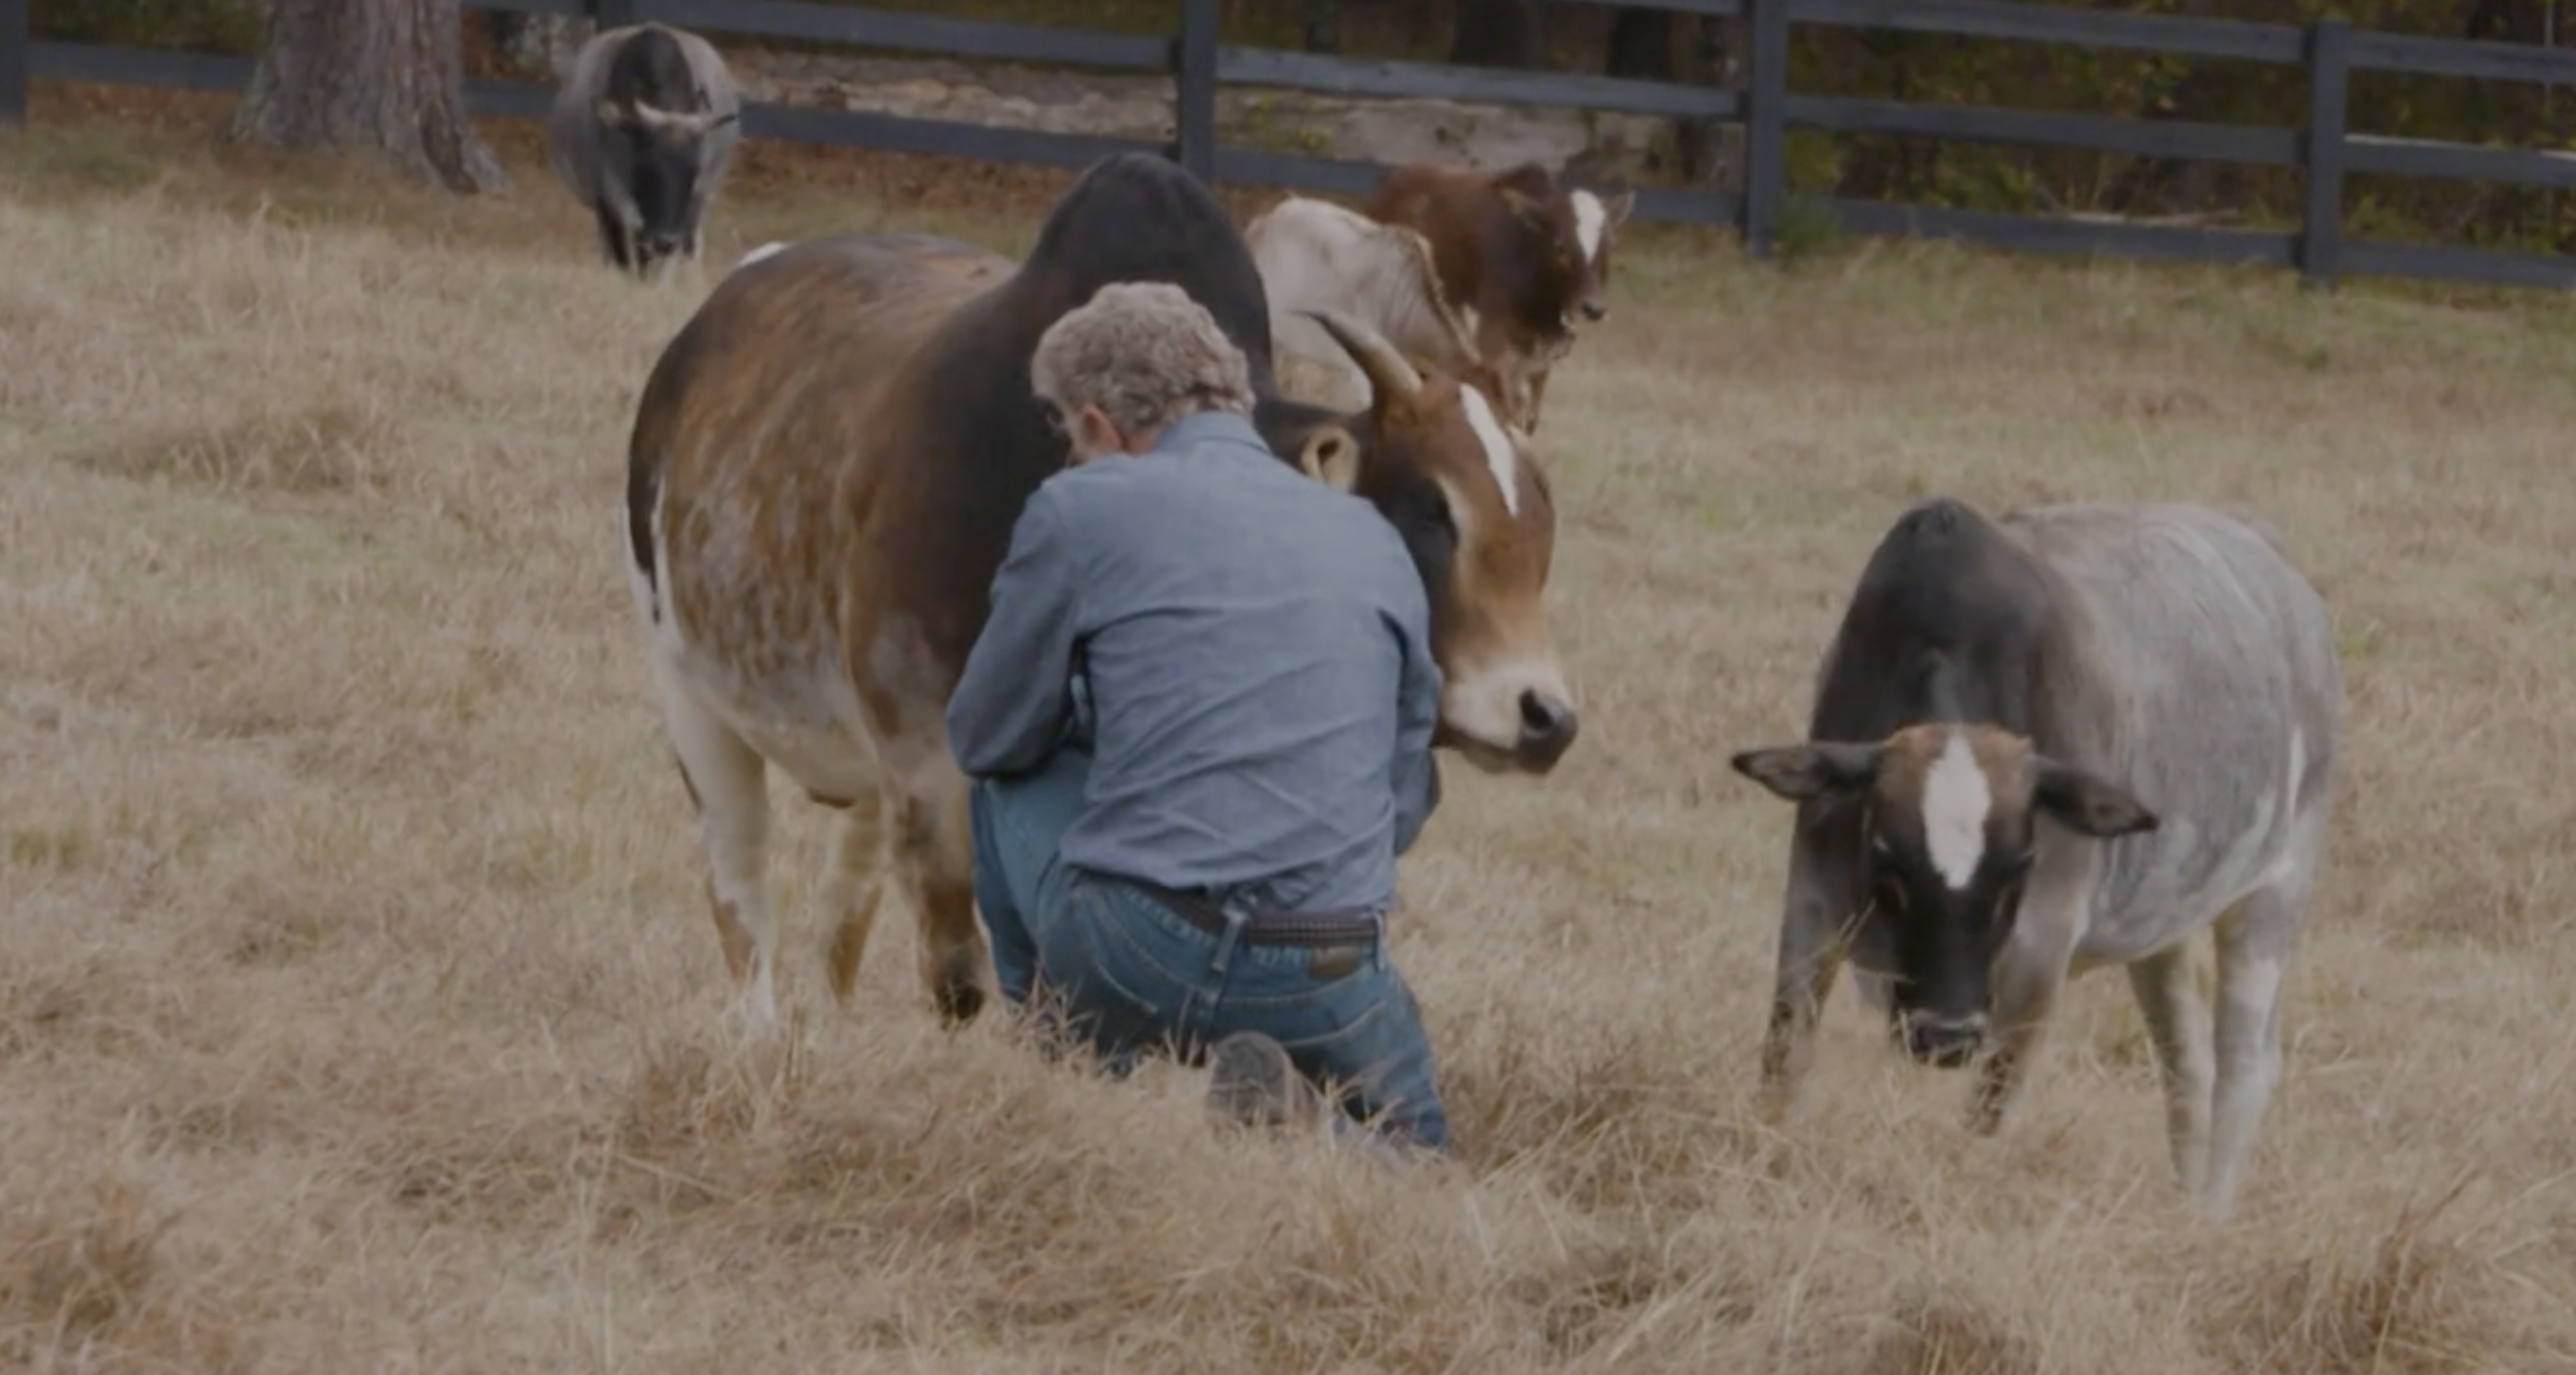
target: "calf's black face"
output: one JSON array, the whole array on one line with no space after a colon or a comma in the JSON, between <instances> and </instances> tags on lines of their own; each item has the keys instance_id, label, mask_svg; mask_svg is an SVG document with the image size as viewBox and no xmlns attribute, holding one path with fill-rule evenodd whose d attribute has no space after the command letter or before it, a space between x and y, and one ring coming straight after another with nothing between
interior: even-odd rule
<instances>
[{"instance_id":1,"label":"calf's black face","mask_svg":"<svg viewBox=\"0 0 2576 1375\"><path fill-rule=\"evenodd\" d=\"M1863 867L1843 885L1860 896L1858 946L1892 961L1890 1004L1891 1029L1913 1059L1949 1068L1967 1063L1983 1042L1991 1003L1991 970L2013 932L2036 855L2036 820L2042 813L2082 835L2103 839L2154 829L2159 820L2123 788L2039 754L2027 738L1985 725L1916 724L1874 743L1817 742L1743 752L1730 760L1735 769L1788 801L1856 807L1861 845L1848 861Z\"/></svg>"}]
</instances>

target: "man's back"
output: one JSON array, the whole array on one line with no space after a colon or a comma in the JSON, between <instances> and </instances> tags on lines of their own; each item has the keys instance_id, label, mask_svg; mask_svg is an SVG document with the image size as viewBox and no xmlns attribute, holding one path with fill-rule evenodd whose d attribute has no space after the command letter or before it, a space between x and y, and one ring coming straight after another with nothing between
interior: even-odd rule
<instances>
[{"instance_id":1,"label":"man's back","mask_svg":"<svg viewBox=\"0 0 2576 1375\"><path fill-rule=\"evenodd\" d=\"M1104 874L1246 898L1256 910L1386 906L1394 896L1394 854L1419 825L1428 796L1398 816L1399 775L1399 729L1425 761L1439 682L1429 659L1424 592L1399 539L1370 505L1322 486L1274 457L1240 417L1206 413L1180 421L1145 455L1103 459L1052 478L1033 501L1054 524L1093 710L1092 763L1084 810L1062 839L1065 861Z\"/></svg>"}]
</instances>

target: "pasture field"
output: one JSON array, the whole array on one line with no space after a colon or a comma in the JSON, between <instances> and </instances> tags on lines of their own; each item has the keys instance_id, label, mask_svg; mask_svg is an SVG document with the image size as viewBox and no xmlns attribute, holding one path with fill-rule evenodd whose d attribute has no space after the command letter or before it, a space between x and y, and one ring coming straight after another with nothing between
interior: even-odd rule
<instances>
[{"instance_id":1,"label":"pasture field","mask_svg":"<svg viewBox=\"0 0 2576 1375\"><path fill-rule=\"evenodd\" d=\"M786 1000L804 1018L784 1053L734 1052L692 818L657 721L621 563L622 446L636 388L704 285L654 291L613 277L521 127L496 133L519 188L490 202L441 202L362 174L204 151L219 101L119 122L40 91L36 128L0 149L0 1367L38 1372L1585 1372L1781 1372L1785 1375L2308 1375L2576 1371L2576 930L2569 917L2575 739L2575 342L2562 300L2370 288L2306 300L2284 274L2043 263L1925 247L1848 247L1780 273L1745 268L1721 238L1639 231L1618 261L1613 311L1558 373L1542 438L1562 520L1551 608L1584 707L1584 738L1544 783L1447 772L1449 798L1405 870L1396 944L1436 1038L1463 1156L1416 1172L1206 1130L1198 1074L1158 1068L1117 1086L1044 1064L992 1019L943 1035L911 975L911 931L881 923L850 1019L825 999L811 915L822 815L778 783ZM2202 1226L2170 1182L2154 1073L2124 979L2088 976L2003 1137L1964 1134L1966 1078L1904 1065L1839 989L1807 1114L1774 1133L1751 1101L1789 814L1724 758L1799 733L1813 660L1871 543L1906 501L1939 490L1995 508L2058 498L2182 498L2252 511L2280 528L2338 616L2350 707L2329 871L2287 988L2285 1070L2235 1219ZM842 229L932 229L1017 251L1063 177L753 150L710 231L709 275L767 237Z\"/></svg>"}]
</instances>

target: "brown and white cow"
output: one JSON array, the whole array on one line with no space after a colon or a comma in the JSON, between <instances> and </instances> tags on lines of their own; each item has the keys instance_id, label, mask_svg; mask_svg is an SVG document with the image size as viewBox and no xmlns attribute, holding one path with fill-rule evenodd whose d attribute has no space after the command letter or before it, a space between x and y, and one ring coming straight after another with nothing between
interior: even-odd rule
<instances>
[{"instance_id":1,"label":"brown and white cow","mask_svg":"<svg viewBox=\"0 0 2576 1375\"><path fill-rule=\"evenodd\" d=\"M1817 674L1807 741L1735 754L1732 767L1798 807L1790 833L1775 991L1761 1067L1771 1113L1785 1113L1810 1068L1816 1016L1846 958L1904 1050L1925 1064L1964 1066L1992 1041L1972 1096L1971 1125L1992 1134L2020 1091L2067 979L2099 966L2124 966L2151 1033L2164 1082L2173 1170L2209 1217L2227 1214L2279 1068L2278 1020L2285 970L2319 873L2333 795L2342 699L2334 633L2324 602L2269 531L2198 506L2067 505L1988 518L1956 500L1930 499L1901 515L1870 557ZM2215 932L2219 990L2213 1021L2194 973L2191 942L2206 928Z\"/></svg>"},{"instance_id":2,"label":"brown and white cow","mask_svg":"<svg viewBox=\"0 0 2576 1375\"><path fill-rule=\"evenodd\" d=\"M1532 162L1496 171L1421 163L1399 165L1382 178L1360 207L1373 220L1412 229L1429 243L1443 290L1464 317L1478 355L1504 374L1517 424L1536 432L1548 374L1573 346L1577 321L1598 322L1608 313L1607 290L1616 235L1633 208L1633 191L1606 198L1586 189L1561 190L1545 166Z\"/></svg>"},{"instance_id":3,"label":"brown and white cow","mask_svg":"<svg viewBox=\"0 0 2576 1375\"><path fill-rule=\"evenodd\" d=\"M834 927L826 958L833 996L845 1007L881 898L911 909L921 937L921 975L945 1019L972 1019L990 988L989 948L973 908L965 781L944 743L944 705L987 613L990 586L1027 495L1067 457L1030 388L1029 359L1043 330L1110 281L1171 280L1200 300L1247 355L1259 403L1254 422L1285 461L1370 500L1401 533L1429 591L1435 655L1446 677L1436 741L1490 772L1547 773L1574 739L1577 721L1542 607L1556 525L1545 474L1525 441L1470 422L1471 391L1412 366L1364 326L1336 321L1336 334L1371 378L1376 399L1365 412L1339 414L1278 396L1261 284L1240 236L1202 184L1165 158L1125 153L1094 165L1058 200L1025 262L924 235L828 238L757 250L727 275L665 349L642 391L630 442L628 506L631 576L668 735L702 825L711 903L740 1011L758 1028L775 1023L773 926L765 893L766 770L774 765L842 816L820 901Z\"/></svg>"}]
</instances>

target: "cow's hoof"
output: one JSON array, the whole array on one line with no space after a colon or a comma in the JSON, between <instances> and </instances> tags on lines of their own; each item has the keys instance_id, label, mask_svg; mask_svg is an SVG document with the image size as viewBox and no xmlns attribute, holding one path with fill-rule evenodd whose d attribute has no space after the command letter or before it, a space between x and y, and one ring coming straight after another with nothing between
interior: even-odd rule
<instances>
[{"instance_id":1,"label":"cow's hoof","mask_svg":"<svg viewBox=\"0 0 2576 1375\"><path fill-rule=\"evenodd\" d=\"M951 1029L966 1026L980 1015L986 1001L986 993L980 985L970 980L944 982L934 989L934 1003L942 1024Z\"/></svg>"}]
</instances>

